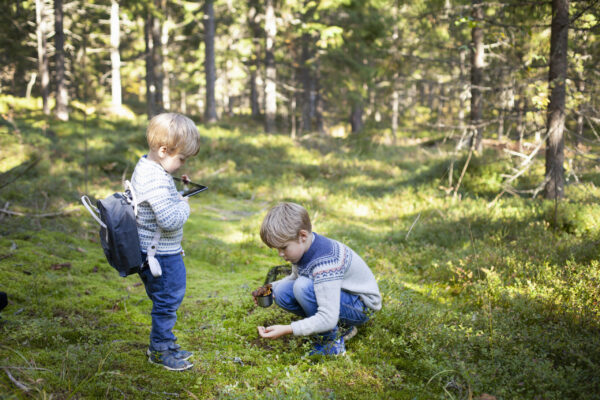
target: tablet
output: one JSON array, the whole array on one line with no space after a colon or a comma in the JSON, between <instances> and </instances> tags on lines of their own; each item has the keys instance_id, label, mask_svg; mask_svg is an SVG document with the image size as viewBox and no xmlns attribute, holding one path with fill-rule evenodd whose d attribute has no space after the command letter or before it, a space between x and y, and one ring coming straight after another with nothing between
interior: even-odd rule
<instances>
[{"instance_id":1,"label":"tablet","mask_svg":"<svg viewBox=\"0 0 600 400\"><path fill-rule=\"evenodd\" d=\"M208 187L203 185L199 184L189 181L189 180L185 182L181 179L179 178L173 177L174 180L179 182L183 182L187 186L192 186L188 189L179 191L180 194L184 197L188 197L193 196L204 191L208 189Z\"/></svg>"}]
</instances>

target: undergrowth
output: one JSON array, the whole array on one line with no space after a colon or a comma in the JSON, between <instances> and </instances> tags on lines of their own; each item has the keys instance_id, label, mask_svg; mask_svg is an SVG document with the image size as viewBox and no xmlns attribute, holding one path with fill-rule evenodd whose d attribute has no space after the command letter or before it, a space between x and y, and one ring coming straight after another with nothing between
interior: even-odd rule
<instances>
[{"instance_id":1,"label":"undergrowth","mask_svg":"<svg viewBox=\"0 0 600 400\"><path fill-rule=\"evenodd\" d=\"M145 354L149 333L151 304L137 275L122 279L107 265L98 242L96 225L78 202L82 193L98 199L120 189L121 177L129 177L139 156L145 153L144 120L128 121L74 114L68 124L44 118L33 105L3 97L0 107L3 117L0 127L0 207L26 216L0 214L0 290L8 292L10 303L0 318L0 398L89 398L340 399L351 398L446 399L493 398L502 399L594 399L600 392L600 287L598 188L593 184L599 167L590 165L585 179L567 187L567 199L559 203L504 195L492 208L488 206L500 189L501 177L512 165L498 152L490 150L474 157L456 197L444 190L452 161L455 184L466 158L455 159L451 145L438 142L419 144L401 140L395 147L372 140L308 136L295 141L284 135L265 135L254 122L242 118L199 128L204 142L200 154L181 171L210 189L191 200L192 214L183 231L188 283L175 330L181 344L195 353L193 370L177 374L148 363ZM316 231L346 243L358 252L374 270L383 296L383 308L347 345L348 355L336 358L309 358L310 339L293 337L272 341L259 338L255 326L292 321L292 317L276 308L257 309L249 293L263 281L269 268L282 262L261 242L257 232L267 207L281 200L297 201L308 208ZM541 179L535 168L527 179Z\"/></svg>"}]
</instances>

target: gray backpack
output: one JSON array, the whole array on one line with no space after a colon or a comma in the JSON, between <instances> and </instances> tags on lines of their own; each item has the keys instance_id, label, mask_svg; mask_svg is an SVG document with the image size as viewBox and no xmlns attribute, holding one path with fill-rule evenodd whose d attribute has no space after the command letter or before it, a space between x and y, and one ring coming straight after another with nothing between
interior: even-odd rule
<instances>
[{"instance_id":1,"label":"gray backpack","mask_svg":"<svg viewBox=\"0 0 600 400\"><path fill-rule=\"evenodd\" d=\"M81 199L82 203L100 226L99 236L104 253L109 264L118 271L119 275L123 277L136 273L148 266L153 276L161 276L162 272L159 264L155 257L157 245L160 238L160 229L156 232L150 245L147 250L147 262L142 261L142 250L140 245L136 222L137 206L146 200L136 198L132 185L129 181L124 181L125 191L112 194L104 199L98 200L95 208L85 194Z\"/></svg>"}]
</instances>

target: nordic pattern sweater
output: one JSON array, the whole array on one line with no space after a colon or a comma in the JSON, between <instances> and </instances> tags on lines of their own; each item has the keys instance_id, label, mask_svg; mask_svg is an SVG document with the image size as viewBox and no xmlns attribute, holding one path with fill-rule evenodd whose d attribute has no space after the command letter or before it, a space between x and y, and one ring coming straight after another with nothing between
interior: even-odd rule
<instances>
[{"instance_id":1,"label":"nordic pattern sweater","mask_svg":"<svg viewBox=\"0 0 600 400\"><path fill-rule=\"evenodd\" d=\"M146 252L157 229L161 228L161 234L156 253L160 255L175 254L182 251L181 243L183 234L183 226L190 214L190 209L188 203L182 200L176 189L173 178L157 163L143 156L137 164L132 175L131 183L138 199L145 199L138 205L137 224L141 250Z\"/></svg>"},{"instance_id":2,"label":"nordic pattern sweater","mask_svg":"<svg viewBox=\"0 0 600 400\"><path fill-rule=\"evenodd\" d=\"M381 297L376 280L372 272L362 258L346 245L313 232L313 240L309 248L297 264L293 265L291 275L279 281L273 282L274 289L283 280L296 279L298 275L310 278L314 283L314 288L318 309L316 314L301 320L292 322L291 325L294 335L307 335L332 330L337 324L339 319L341 290L358 295L367 308L377 311L381 309L382 305Z\"/></svg>"}]
</instances>

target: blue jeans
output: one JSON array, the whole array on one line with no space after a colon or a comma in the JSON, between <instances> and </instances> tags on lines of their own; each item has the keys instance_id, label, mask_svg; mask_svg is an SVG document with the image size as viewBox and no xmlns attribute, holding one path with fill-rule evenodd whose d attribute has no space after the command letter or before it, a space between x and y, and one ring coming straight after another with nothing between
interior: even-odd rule
<instances>
[{"instance_id":1,"label":"blue jeans","mask_svg":"<svg viewBox=\"0 0 600 400\"><path fill-rule=\"evenodd\" d=\"M145 286L146 292L153 304L151 313L152 321L152 327L150 335L150 349L157 351L164 351L172 347L177 339L174 335L172 331L177 319L176 313L184 297L186 286L186 271L182 256L180 253L169 255L157 255L155 256L161 267L162 271L162 276L154 277L151 273L149 268L142 269L139 274ZM146 254L142 254L143 261L147 258Z\"/></svg>"},{"instance_id":2,"label":"blue jeans","mask_svg":"<svg viewBox=\"0 0 600 400\"><path fill-rule=\"evenodd\" d=\"M316 315L318 307L314 290L314 283L311 279L301 276L295 280L290 280L279 283L274 291L274 299L277 305L286 310L304 318ZM347 326L355 326L363 324L369 320L367 308L362 301L359 296L342 290L340 298L340 311L338 323ZM337 326L333 330L319 333L325 341L335 340L337 335Z\"/></svg>"}]
</instances>

